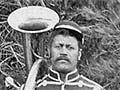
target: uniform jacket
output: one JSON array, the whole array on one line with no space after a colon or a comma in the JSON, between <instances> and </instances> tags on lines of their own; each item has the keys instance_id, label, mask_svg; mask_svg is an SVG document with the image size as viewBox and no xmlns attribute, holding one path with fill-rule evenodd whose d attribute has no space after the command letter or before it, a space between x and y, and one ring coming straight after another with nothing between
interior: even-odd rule
<instances>
[{"instance_id":1,"label":"uniform jacket","mask_svg":"<svg viewBox=\"0 0 120 90\"><path fill-rule=\"evenodd\" d=\"M79 75L78 71L77 70L77 69L71 72L66 75L64 83L61 79L60 76L60 74L59 73L55 71L50 68L49 71L50 72L41 79L37 80L35 90L104 90L102 86L101 86L95 82L87 78L82 75ZM18 90L23 90L24 90L24 83L20 88L20 89L19 88L19 85L15 83L15 82L12 78L8 77L7 76L7 81L9 81L9 85L10 84L16 88L18 88Z\"/></svg>"},{"instance_id":2,"label":"uniform jacket","mask_svg":"<svg viewBox=\"0 0 120 90\"><path fill-rule=\"evenodd\" d=\"M37 83L36 90L103 90L103 87L98 84L95 82L87 78L82 75L79 75L77 69L72 72L68 73L65 78L65 79L64 83L60 78L60 77L59 73L51 69L50 68L49 74L44 77L43 78L43 79L38 80Z\"/></svg>"}]
</instances>

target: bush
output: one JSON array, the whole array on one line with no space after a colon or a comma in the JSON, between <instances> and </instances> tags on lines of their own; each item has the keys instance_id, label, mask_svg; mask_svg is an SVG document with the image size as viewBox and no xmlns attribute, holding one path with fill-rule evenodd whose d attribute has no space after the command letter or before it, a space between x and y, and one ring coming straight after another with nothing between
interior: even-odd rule
<instances>
[{"instance_id":1,"label":"bush","mask_svg":"<svg viewBox=\"0 0 120 90\"><path fill-rule=\"evenodd\" d=\"M80 25L83 31L85 40L83 47L82 46L83 50L81 60L78 64L79 73L84 75L89 78L97 82L103 86L106 90L118 90L120 87L119 83L120 83L120 51L120 8L120 4L119 0L67 0L1 0L0 3L0 59L1 63L0 64L2 69L1 70L1 78L0 78L3 82L1 83L0 84L0 88L5 88L4 86L4 76L9 75L19 82L20 84L24 83L28 74L26 70L24 55L23 45L22 40L23 42L23 34L14 30L9 26L7 22L7 18L10 13L18 8L26 6L33 6L31 5L38 6L45 5L45 6L50 8L56 11L60 16L61 20L69 20L74 21ZM35 51L38 55L44 56L46 53L46 49L49 38L50 33L44 33L42 34L33 34L32 37L32 46ZM44 68L40 70L44 71ZM11 90L15 90L12 87Z\"/></svg>"}]
</instances>

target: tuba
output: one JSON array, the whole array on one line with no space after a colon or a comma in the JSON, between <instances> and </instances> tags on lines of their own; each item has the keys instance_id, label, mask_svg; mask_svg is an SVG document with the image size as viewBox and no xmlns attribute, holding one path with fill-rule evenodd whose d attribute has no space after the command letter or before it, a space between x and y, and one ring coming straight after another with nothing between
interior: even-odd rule
<instances>
[{"instance_id":1,"label":"tuba","mask_svg":"<svg viewBox=\"0 0 120 90\"><path fill-rule=\"evenodd\" d=\"M26 33L39 33L47 31L52 29L56 24L57 23L59 22L59 17L57 13L51 9L46 7L38 6L30 6L26 7L23 7L16 10L11 13L8 18L8 24L14 29L21 32Z\"/></svg>"},{"instance_id":2,"label":"tuba","mask_svg":"<svg viewBox=\"0 0 120 90\"><path fill-rule=\"evenodd\" d=\"M23 33L27 33L29 34L36 33L40 33L48 31L52 29L59 21L59 17L57 13L51 9L46 7L38 6L30 6L26 7L23 7L16 10L11 13L8 18L8 23L13 29ZM39 59L35 61L35 62L32 66L29 73L27 80L24 86L24 90L34 90L35 88L35 86L36 82L35 82L37 75L40 65L40 63L44 60L45 60L44 58L40 57Z\"/></svg>"}]
</instances>

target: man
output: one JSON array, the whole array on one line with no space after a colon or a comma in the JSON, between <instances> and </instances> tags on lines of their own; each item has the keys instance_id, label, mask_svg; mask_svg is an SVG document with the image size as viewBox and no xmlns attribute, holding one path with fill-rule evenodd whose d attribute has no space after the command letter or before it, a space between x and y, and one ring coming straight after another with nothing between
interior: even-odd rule
<instances>
[{"instance_id":1,"label":"man","mask_svg":"<svg viewBox=\"0 0 120 90\"><path fill-rule=\"evenodd\" d=\"M25 86L24 90L45 90L103 90L103 88L98 84L93 81L90 80L82 75L79 75L76 67L77 65L78 60L80 60L81 54L81 48L83 41L83 36L78 25L75 23L71 21L62 21L56 25L52 34L51 37L49 48L50 54L50 59L51 65L49 68L48 73L43 79L37 80L36 80L38 68L39 68L39 64L41 61L39 60L35 62L37 64L34 64L31 71L30 72L29 78L26 83Z\"/></svg>"},{"instance_id":2,"label":"man","mask_svg":"<svg viewBox=\"0 0 120 90\"><path fill-rule=\"evenodd\" d=\"M19 90L103 90L103 87L91 80L81 75L80 76L77 70L77 63L81 56L81 47L83 43L83 35L79 26L75 22L69 21L60 21L55 27L50 39L49 44L50 57L50 62L51 64L49 68L48 66L48 74L47 74L41 79L36 80L38 73L39 75L38 71L40 67L40 63L45 60L42 58L41 58L34 63L31 69L26 82L24 86L23 84L20 89L19 87Z\"/></svg>"}]
</instances>

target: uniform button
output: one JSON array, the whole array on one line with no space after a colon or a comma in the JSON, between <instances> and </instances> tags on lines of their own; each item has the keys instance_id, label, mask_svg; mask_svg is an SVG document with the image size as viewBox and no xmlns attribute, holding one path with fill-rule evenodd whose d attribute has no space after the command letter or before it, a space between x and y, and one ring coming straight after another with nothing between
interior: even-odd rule
<instances>
[{"instance_id":1,"label":"uniform button","mask_svg":"<svg viewBox=\"0 0 120 90\"><path fill-rule=\"evenodd\" d=\"M45 79L43 82L43 86L46 86L47 85L47 81Z\"/></svg>"},{"instance_id":2,"label":"uniform button","mask_svg":"<svg viewBox=\"0 0 120 90\"><path fill-rule=\"evenodd\" d=\"M81 87L83 86L83 81L79 81L78 86Z\"/></svg>"}]
</instances>

